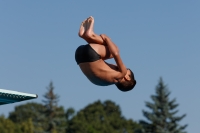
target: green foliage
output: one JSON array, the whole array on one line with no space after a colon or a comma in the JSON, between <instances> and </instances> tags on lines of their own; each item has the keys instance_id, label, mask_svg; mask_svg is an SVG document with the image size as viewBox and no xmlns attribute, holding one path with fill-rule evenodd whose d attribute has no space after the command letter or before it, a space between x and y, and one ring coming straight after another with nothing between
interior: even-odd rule
<instances>
[{"instance_id":1,"label":"green foliage","mask_svg":"<svg viewBox=\"0 0 200 133\"><path fill-rule=\"evenodd\" d=\"M38 122L39 121L39 117L40 119L43 111L44 113L44 106L42 104L38 103L31 102L33 103L27 103L22 105L16 106L14 111L9 113L9 117L8 118L14 122L22 122L29 119L29 118L33 118L31 119L35 122Z\"/></svg>"},{"instance_id":2,"label":"green foliage","mask_svg":"<svg viewBox=\"0 0 200 133\"><path fill-rule=\"evenodd\" d=\"M139 126L137 124L131 120L127 120L121 115L121 111L119 106L115 105L115 103L111 101L106 101L103 103L102 103L99 101L90 104L88 106L81 110L74 116L69 121L69 125L67 129L67 133L126 133L126 132L130 133L134 133L134 129Z\"/></svg>"},{"instance_id":3,"label":"green foliage","mask_svg":"<svg viewBox=\"0 0 200 133\"><path fill-rule=\"evenodd\" d=\"M3 133L34 133L33 130L33 124L31 120L32 119L28 119L28 120L21 123L15 123L10 120L5 118L4 116L0 116L0 132Z\"/></svg>"},{"instance_id":4,"label":"green foliage","mask_svg":"<svg viewBox=\"0 0 200 133\"><path fill-rule=\"evenodd\" d=\"M34 133L34 127L31 119L29 118L28 120L23 122L20 124L21 128L20 128L23 133Z\"/></svg>"},{"instance_id":5,"label":"green foliage","mask_svg":"<svg viewBox=\"0 0 200 133\"><path fill-rule=\"evenodd\" d=\"M16 106L14 111L10 113L8 118L14 122L17 123L23 123L25 121L29 121L31 120L34 126L33 130L34 130L35 133L40 132L44 130L44 126L43 126L45 121L47 121L43 114L45 108L43 107L45 106L39 103L35 103L33 102L31 103L27 103L23 105Z\"/></svg>"},{"instance_id":6,"label":"green foliage","mask_svg":"<svg viewBox=\"0 0 200 133\"><path fill-rule=\"evenodd\" d=\"M5 118L6 117L2 116L0 118L0 129L1 133L15 133L15 132L17 129L16 125L10 120Z\"/></svg>"},{"instance_id":7,"label":"green foliage","mask_svg":"<svg viewBox=\"0 0 200 133\"><path fill-rule=\"evenodd\" d=\"M75 113L75 110L72 108L68 108L66 112L66 118L68 122L74 115Z\"/></svg>"},{"instance_id":8,"label":"green foliage","mask_svg":"<svg viewBox=\"0 0 200 133\"><path fill-rule=\"evenodd\" d=\"M187 125L181 126L180 127L179 122L186 116L185 114L181 116L175 116L175 115L178 111L179 110L175 110L178 106L179 105L175 103L176 101L176 99L170 100L169 99L170 92L168 90L166 84L165 86L161 77L158 84L156 87L156 95L152 95L151 98L153 101L153 103L149 102L146 102L146 106L151 110L151 112L145 111L143 111L143 115L147 118L148 121L140 121L140 124L144 127L142 128L144 129L136 131L139 133L185 133L184 130L185 129Z\"/></svg>"}]
</instances>

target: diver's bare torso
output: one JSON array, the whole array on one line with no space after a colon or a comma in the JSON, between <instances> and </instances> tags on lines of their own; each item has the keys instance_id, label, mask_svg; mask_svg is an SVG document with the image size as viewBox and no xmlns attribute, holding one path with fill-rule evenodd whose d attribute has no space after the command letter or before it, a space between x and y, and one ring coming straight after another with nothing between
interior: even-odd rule
<instances>
[{"instance_id":1,"label":"diver's bare torso","mask_svg":"<svg viewBox=\"0 0 200 133\"><path fill-rule=\"evenodd\" d=\"M96 85L105 86L113 84L117 82L118 82L114 77L113 75L116 73L117 69L117 67L114 67L114 65L109 64L104 61L103 59L99 59L99 60L93 62L89 62L81 63L79 65L80 68L84 74L92 83ZM99 53L99 48L103 47L102 46L97 44L93 45L90 44L91 47L98 53Z\"/></svg>"}]
</instances>

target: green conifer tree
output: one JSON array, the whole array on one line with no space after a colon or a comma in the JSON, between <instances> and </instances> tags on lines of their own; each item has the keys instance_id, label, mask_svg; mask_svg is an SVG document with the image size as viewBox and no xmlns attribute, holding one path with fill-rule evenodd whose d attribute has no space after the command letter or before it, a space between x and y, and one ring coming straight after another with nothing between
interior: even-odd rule
<instances>
[{"instance_id":1,"label":"green conifer tree","mask_svg":"<svg viewBox=\"0 0 200 133\"><path fill-rule=\"evenodd\" d=\"M151 98L153 101L153 103L149 102L146 102L146 106L151 110L151 112L145 111L143 109L143 114L147 119L149 121L145 121L141 120L140 123L144 129L136 131L139 133L187 133L183 130L187 127L187 125L181 126L180 127L179 122L187 115L185 114L181 116L174 116L177 114L178 110L176 109L178 106L178 104L176 104L176 99L170 100L169 99L170 92L169 91L166 85L165 86L161 77L158 84L156 87L156 95L152 95Z\"/></svg>"},{"instance_id":2,"label":"green conifer tree","mask_svg":"<svg viewBox=\"0 0 200 133\"><path fill-rule=\"evenodd\" d=\"M58 95L54 93L54 88L52 80L47 88L47 91L44 96L45 100L43 100L45 106L45 110L44 114L47 119L47 125L45 125L46 129L45 131L48 133L64 133L66 128L66 124L65 113L64 109L61 105L61 107L58 106L59 97Z\"/></svg>"}]
</instances>

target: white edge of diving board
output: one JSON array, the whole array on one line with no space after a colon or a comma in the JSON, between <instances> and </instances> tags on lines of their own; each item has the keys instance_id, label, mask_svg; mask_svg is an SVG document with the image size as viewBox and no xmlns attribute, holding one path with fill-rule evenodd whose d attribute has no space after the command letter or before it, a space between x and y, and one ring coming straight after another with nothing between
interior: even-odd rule
<instances>
[{"instance_id":1,"label":"white edge of diving board","mask_svg":"<svg viewBox=\"0 0 200 133\"><path fill-rule=\"evenodd\" d=\"M0 89L1 94L2 93L6 93L18 95L22 95L36 98L39 96L36 94L25 93L21 92L15 91L4 89Z\"/></svg>"}]
</instances>

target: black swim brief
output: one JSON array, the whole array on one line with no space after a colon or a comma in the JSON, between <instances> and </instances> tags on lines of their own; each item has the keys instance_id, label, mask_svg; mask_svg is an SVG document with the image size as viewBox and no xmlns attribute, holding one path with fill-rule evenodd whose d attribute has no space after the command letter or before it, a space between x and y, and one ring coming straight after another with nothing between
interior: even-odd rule
<instances>
[{"instance_id":1,"label":"black swim brief","mask_svg":"<svg viewBox=\"0 0 200 133\"><path fill-rule=\"evenodd\" d=\"M101 57L89 44L85 45L82 45L77 48L75 54L75 59L77 63L78 64L86 62L93 62L98 60L102 58Z\"/></svg>"}]
</instances>

